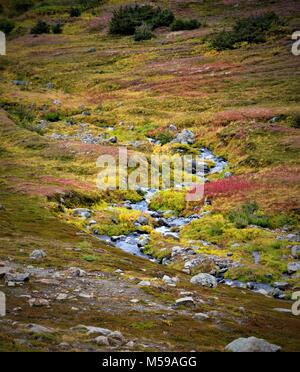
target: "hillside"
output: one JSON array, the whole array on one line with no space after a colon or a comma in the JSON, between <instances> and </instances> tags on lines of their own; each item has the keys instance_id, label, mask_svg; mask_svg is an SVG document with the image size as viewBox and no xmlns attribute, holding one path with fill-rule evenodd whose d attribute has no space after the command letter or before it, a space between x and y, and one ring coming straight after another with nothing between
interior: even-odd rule
<instances>
[{"instance_id":1,"label":"hillside","mask_svg":"<svg viewBox=\"0 0 300 372\"><path fill-rule=\"evenodd\" d=\"M7 38L7 56L0 56L0 288L7 296L7 315L0 319L0 351L93 351L97 350L172 351L224 351L225 346L237 338L255 336L282 347L283 351L300 351L300 318L291 314L292 294L300 290L300 230L299 223L300 201L300 89L299 85L300 57L292 55L292 34L300 26L300 3L295 0L142 1L171 12L177 20L198 20L193 26L166 24L165 15L135 26L146 40L135 41L137 30L129 35L112 34L110 22L116 9L134 2L112 0L56 1L1 1L0 28L11 24ZM186 192L170 189L156 192L148 201L149 191L117 190L101 191L97 189L97 158L102 155L118 156L119 147L127 147L130 154L156 155L185 154L201 156L206 168L205 198L195 202L186 202ZM219 282L211 288L190 282L200 272ZM252 28L250 16L269 15L263 26L265 34ZM106 328L115 332L95 341L101 331L81 326ZM37 21L45 21L46 32L37 32ZM247 18L246 22L238 33L238 20ZM17 277L22 272L29 282ZM194 29L172 31L177 27Z\"/></svg>"}]
</instances>

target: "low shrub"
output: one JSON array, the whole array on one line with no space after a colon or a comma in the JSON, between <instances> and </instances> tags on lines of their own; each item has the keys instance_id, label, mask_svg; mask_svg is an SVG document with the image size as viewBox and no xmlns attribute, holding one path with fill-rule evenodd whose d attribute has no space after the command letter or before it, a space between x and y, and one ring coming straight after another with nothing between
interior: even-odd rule
<instances>
[{"instance_id":1,"label":"low shrub","mask_svg":"<svg viewBox=\"0 0 300 372\"><path fill-rule=\"evenodd\" d=\"M44 118L45 120L51 122L56 122L61 120L61 116L60 113L56 112L50 112L46 114L45 113Z\"/></svg>"},{"instance_id":2,"label":"low shrub","mask_svg":"<svg viewBox=\"0 0 300 372\"><path fill-rule=\"evenodd\" d=\"M138 41L149 40L154 36L151 29L149 25L145 24L142 25L136 28L136 30L134 36L135 41Z\"/></svg>"},{"instance_id":3,"label":"low shrub","mask_svg":"<svg viewBox=\"0 0 300 372\"><path fill-rule=\"evenodd\" d=\"M32 0L12 0L11 3L11 7L16 13L21 14L28 11L29 9L33 7L34 4Z\"/></svg>"},{"instance_id":4,"label":"low shrub","mask_svg":"<svg viewBox=\"0 0 300 372\"><path fill-rule=\"evenodd\" d=\"M201 23L197 20L196 19L188 20L180 19L176 19L171 25L171 31L190 30L196 29L200 27Z\"/></svg>"},{"instance_id":5,"label":"low shrub","mask_svg":"<svg viewBox=\"0 0 300 372\"><path fill-rule=\"evenodd\" d=\"M69 11L70 18L71 17L80 17L81 13L81 10L78 8L71 8Z\"/></svg>"},{"instance_id":6,"label":"low shrub","mask_svg":"<svg viewBox=\"0 0 300 372\"><path fill-rule=\"evenodd\" d=\"M300 126L300 114L293 114L289 119L290 126L294 128L298 128L299 130Z\"/></svg>"},{"instance_id":7,"label":"low shrub","mask_svg":"<svg viewBox=\"0 0 300 372\"><path fill-rule=\"evenodd\" d=\"M210 43L211 47L219 51L229 49L233 49L240 43L246 42L251 43L263 43L269 35L277 34L282 32L283 21L273 12L263 14L237 20L232 30L233 31L223 31L217 34L211 38Z\"/></svg>"},{"instance_id":8,"label":"low shrub","mask_svg":"<svg viewBox=\"0 0 300 372\"><path fill-rule=\"evenodd\" d=\"M51 29L53 34L62 34L63 30L63 25L61 23L57 23L53 25L52 24Z\"/></svg>"},{"instance_id":9,"label":"low shrub","mask_svg":"<svg viewBox=\"0 0 300 372\"><path fill-rule=\"evenodd\" d=\"M15 23L12 21L8 19L3 19L5 18L1 19L0 20L0 31L5 32L3 33L8 34L12 32L15 27Z\"/></svg>"},{"instance_id":10,"label":"low shrub","mask_svg":"<svg viewBox=\"0 0 300 372\"><path fill-rule=\"evenodd\" d=\"M31 34L37 35L40 34L49 34L51 29L51 27L47 22L39 20L36 24L31 30Z\"/></svg>"},{"instance_id":11,"label":"low shrub","mask_svg":"<svg viewBox=\"0 0 300 372\"><path fill-rule=\"evenodd\" d=\"M174 15L171 11L167 9L163 10L161 8L148 5L137 5L132 6L122 6L114 11L114 13L110 21L110 33L117 35L134 35L138 28L142 26L143 24L147 24L151 30L163 26L168 26L172 23L174 19ZM149 35L148 31L147 33L148 37Z\"/></svg>"}]
</instances>

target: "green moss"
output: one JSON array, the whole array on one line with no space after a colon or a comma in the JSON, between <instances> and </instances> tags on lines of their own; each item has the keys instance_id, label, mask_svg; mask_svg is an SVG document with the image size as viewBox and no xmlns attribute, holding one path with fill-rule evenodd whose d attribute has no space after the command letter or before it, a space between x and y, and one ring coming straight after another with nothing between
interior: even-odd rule
<instances>
[{"instance_id":1,"label":"green moss","mask_svg":"<svg viewBox=\"0 0 300 372\"><path fill-rule=\"evenodd\" d=\"M152 199L150 204L150 208L157 211L158 210L166 211L171 210L178 214L179 214L185 209L186 205L186 201L185 199L186 193L184 192L172 190L167 190L159 193L155 195Z\"/></svg>"}]
</instances>

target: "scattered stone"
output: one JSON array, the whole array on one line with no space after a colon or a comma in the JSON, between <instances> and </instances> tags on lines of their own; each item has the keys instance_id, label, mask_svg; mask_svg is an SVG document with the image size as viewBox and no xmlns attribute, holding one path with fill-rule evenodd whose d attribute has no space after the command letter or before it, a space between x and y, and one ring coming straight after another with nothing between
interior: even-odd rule
<instances>
[{"instance_id":1,"label":"scattered stone","mask_svg":"<svg viewBox=\"0 0 300 372\"><path fill-rule=\"evenodd\" d=\"M171 142L176 143L177 143L185 145L192 145L195 141L195 136L193 132L189 130L186 129L184 130L176 136L176 138Z\"/></svg>"},{"instance_id":2,"label":"scattered stone","mask_svg":"<svg viewBox=\"0 0 300 372\"><path fill-rule=\"evenodd\" d=\"M119 269L115 270L115 273L123 273L123 270Z\"/></svg>"},{"instance_id":3,"label":"scattered stone","mask_svg":"<svg viewBox=\"0 0 300 372\"><path fill-rule=\"evenodd\" d=\"M148 225L149 223L148 217L147 219L145 216L140 216L136 221L136 223L142 226Z\"/></svg>"},{"instance_id":4,"label":"scattered stone","mask_svg":"<svg viewBox=\"0 0 300 372\"><path fill-rule=\"evenodd\" d=\"M293 274L300 270L300 263L296 262L292 262L294 263L289 263L287 269L289 275Z\"/></svg>"},{"instance_id":5,"label":"scattered stone","mask_svg":"<svg viewBox=\"0 0 300 372\"><path fill-rule=\"evenodd\" d=\"M137 284L140 286L151 286L151 282L149 281L142 281Z\"/></svg>"},{"instance_id":6,"label":"scattered stone","mask_svg":"<svg viewBox=\"0 0 300 372\"><path fill-rule=\"evenodd\" d=\"M162 277L163 282L167 284L168 285L172 286L176 286L177 282L178 282L178 278L174 277L172 278L166 275L164 275L163 279Z\"/></svg>"},{"instance_id":7,"label":"scattered stone","mask_svg":"<svg viewBox=\"0 0 300 372\"><path fill-rule=\"evenodd\" d=\"M82 325L78 325L78 326L72 328L72 330L78 331L81 332L86 332L88 335L97 334L104 336L107 336L113 332L111 330L99 327L89 326Z\"/></svg>"},{"instance_id":8,"label":"scattered stone","mask_svg":"<svg viewBox=\"0 0 300 372\"><path fill-rule=\"evenodd\" d=\"M90 53L95 53L96 52L96 48L94 47L92 47L88 49L87 52Z\"/></svg>"},{"instance_id":9,"label":"scattered stone","mask_svg":"<svg viewBox=\"0 0 300 372\"><path fill-rule=\"evenodd\" d=\"M177 298L175 305L178 306L186 306L193 307L195 306L195 302L193 298L191 297L186 297L178 299Z\"/></svg>"},{"instance_id":10,"label":"scattered stone","mask_svg":"<svg viewBox=\"0 0 300 372\"><path fill-rule=\"evenodd\" d=\"M44 258L48 255L44 252L44 250L39 249L41 250L35 250L31 253L30 258L30 259L35 260L39 260Z\"/></svg>"},{"instance_id":11,"label":"scattered stone","mask_svg":"<svg viewBox=\"0 0 300 372\"><path fill-rule=\"evenodd\" d=\"M54 88L54 84L50 82L48 82L47 85L47 89L51 90L52 89Z\"/></svg>"},{"instance_id":12,"label":"scattered stone","mask_svg":"<svg viewBox=\"0 0 300 372\"><path fill-rule=\"evenodd\" d=\"M109 143L113 144L117 144L118 140L116 136L114 136L109 139L108 140Z\"/></svg>"},{"instance_id":13,"label":"scattered stone","mask_svg":"<svg viewBox=\"0 0 300 372\"><path fill-rule=\"evenodd\" d=\"M128 341L130 342L127 342L125 346L128 348L133 348L135 345L136 344L132 341Z\"/></svg>"},{"instance_id":14,"label":"scattered stone","mask_svg":"<svg viewBox=\"0 0 300 372\"><path fill-rule=\"evenodd\" d=\"M291 250L291 254L293 258L298 259L300 258L300 246L298 245L294 246L293 246Z\"/></svg>"},{"instance_id":15,"label":"scattered stone","mask_svg":"<svg viewBox=\"0 0 300 372\"><path fill-rule=\"evenodd\" d=\"M84 299L92 299L94 297L93 294L83 293L79 293L79 295L78 296Z\"/></svg>"},{"instance_id":16,"label":"scattered stone","mask_svg":"<svg viewBox=\"0 0 300 372\"><path fill-rule=\"evenodd\" d=\"M274 308L273 310L277 312L284 313L290 313L291 315L292 311L291 309L281 308Z\"/></svg>"},{"instance_id":17,"label":"scattered stone","mask_svg":"<svg viewBox=\"0 0 300 372\"><path fill-rule=\"evenodd\" d=\"M49 306L49 304L50 304L48 300L45 299L33 298L28 301L31 308L32 307L40 307Z\"/></svg>"},{"instance_id":18,"label":"scattered stone","mask_svg":"<svg viewBox=\"0 0 300 372\"><path fill-rule=\"evenodd\" d=\"M25 86L29 84L25 81L19 80L13 80L12 83L17 86Z\"/></svg>"},{"instance_id":19,"label":"scattered stone","mask_svg":"<svg viewBox=\"0 0 300 372\"><path fill-rule=\"evenodd\" d=\"M109 341L107 337L103 336L98 336L100 337L95 338L95 343L96 341L97 345L102 346L109 346Z\"/></svg>"},{"instance_id":20,"label":"scattered stone","mask_svg":"<svg viewBox=\"0 0 300 372\"><path fill-rule=\"evenodd\" d=\"M281 347L273 344L271 344L266 341L262 339L259 339L255 337L252 337L248 338L240 338L232 342L224 348L228 352L279 352L281 349Z\"/></svg>"},{"instance_id":21,"label":"scattered stone","mask_svg":"<svg viewBox=\"0 0 300 372\"><path fill-rule=\"evenodd\" d=\"M115 346L119 346L125 344L126 341L124 337L121 332L115 331L117 332L111 332L108 336L108 341L110 345Z\"/></svg>"},{"instance_id":22,"label":"scattered stone","mask_svg":"<svg viewBox=\"0 0 300 372\"><path fill-rule=\"evenodd\" d=\"M274 288L272 292L271 293L272 296L277 299L285 299L285 295L283 291L278 288Z\"/></svg>"},{"instance_id":23,"label":"scattered stone","mask_svg":"<svg viewBox=\"0 0 300 372\"><path fill-rule=\"evenodd\" d=\"M40 334L50 333L54 333L55 331L51 328L46 327L36 324L29 324L25 327L28 328L31 333Z\"/></svg>"},{"instance_id":24,"label":"scattered stone","mask_svg":"<svg viewBox=\"0 0 300 372\"><path fill-rule=\"evenodd\" d=\"M88 209L82 208L78 208L73 210L73 216L77 216L86 218L90 218L91 216L91 211Z\"/></svg>"},{"instance_id":25,"label":"scattered stone","mask_svg":"<svg viewBox=\"0 0 300 372\"><path fill-rule=\"evenodd\" d=\"M217 282L216 278L209 274L203 273L201 273L197 275L193 277L192 276L191 283L194 284L200 285L206 287L213 288L217 287Z\"/></svg>"},{"instance_id":26,"label":"scattered stone","mask_svg":"<svg viewBox=\"0 0 300 372\"><path fill-rule=\"evenodd\" d=\"M173 124L172 123L169 127L169 130L173 132L176 132L177 130L177 126Z\"/></svg>"},{"instance_id":27,"label":"scattered stone","mask_svg":"<svg viewBox=\"0 0 300 372\"><path fill-rule=\"evenodd\" d=\"M68 295L64 293L61 293L57 295L56 300L59 301L63 301L67 299L68 297Z\"/></svg>"},{"instance_id":28,"label":"scattered stone","mask_svg":"<svg viewBox=\"0 0 300 372\"><path fill-rule=\"evenodd\" d=\"M129 301L134 304L141 302L140 301L139 299L138 299L133 299Z\"/></svg>"},{"instance_id":29,"label":"scattered stone","mask_svg":"<svg viewBox=\"0 0 300 372\"><path fill-rule=\"evenodd\" d=\"M75 277L83 277L87 275L87 273L83 270L79 268L75 267L72 267L67 270L67 271L70 276Z\"/></svg>"},{"instance_id":30,"label":"scattered stone","mask_svg":"<svg viewBox=\"0 0 300 372\"><path fill-rule=\"evenodd\" d=\"M0 317L5 317L6 315L6 298L4 293L0 292Z\"/></svg>"},{"instance_id":31,"label":"scattered stone","mask_svg":"<svg viewBox=\"0 0 300 372\"><path fill-rule=\"evenodd\" d=\"M209 315L208 315L204 313L197 313L194 315L194 319L201 321L202 321L206 320L210 318Z\"/></svg>"},{"instance_id":32,"label":"scattered stone","mask_svg":"<svg viewBox=\"0 0 300 372\"><path fill-rule=\"evenodd\" d=\"M5 276L5 282L8 283L15 283L19 284L21 283L28 282L30 278L30 273L24 273L20 274L16 273L6 273Z\"/></svg>"}]
</instances>

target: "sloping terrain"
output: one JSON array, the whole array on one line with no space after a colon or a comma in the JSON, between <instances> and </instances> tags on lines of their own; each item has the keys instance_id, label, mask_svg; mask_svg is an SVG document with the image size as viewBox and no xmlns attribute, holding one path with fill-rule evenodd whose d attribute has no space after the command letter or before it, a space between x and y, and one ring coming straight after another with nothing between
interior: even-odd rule
<instances>
[{"instance_id":1,"label":"sloping terrain","mask_svg":"<svg viewBox=\"0 0 300 372\"><path fill-rule=\"evenodd\" d=\"M151 3L172 10L176 17L200 19L199 29L171 32L167 26L154 29L155 38L137 43L132 36L113 36L109 34L109 21L115 8L131 2L121 1L95 2L77 17L70 17L69 9L80 2L50 0L47 5L37 1L24 12L11 12L11 1L4 2L2 13L15 21L15 27L8 37L8 56L0 56L0 183L0 264L1 290L7 295L7 316L0 319L0 350L18 351L41 350L73 350L222 351L227 344L238 337L255 336L281 346L284 351L300 351L300 319L290 313L292 293L300 290L299 237L300 186L299 156L299 76L300 58L291 53L291 33L300 25L299 1L164 1ZM221 173L209 173L205 202L187 203L180 192L157 193L149 206L166 218L185 218L197 214L202 217L167 235L157 234L156 220L131 207L144 200L136 191L117 191L101 192L96 188L97 158L102 154L117 155L119 145L145 154L194 153L204 148L228 162ZM232 50L216 51L209 46L207 37L216 32L231 28L236 19L270 11L276 12L286 22L283 32L268 37L263 44L244 43ZM129 254L100 240L94 233L111 237L136 233L136 221L142 216L149 219L143 230L150 238L143 249L154 261ZM241 288L233 288L221 282L216 288L206 288L189 283L192 276L201 272L212 273L219 278L238 282ZM63 33L34 35L29 32L38 20L64 24ZM194 134L193 145L176 144L176 136L186 128ZM22 285L6 278L8 272L30 274L30 279ZM95 337L102 334L100 330L86 329L82 325L122 332L96 342ZM250 291L248 282L272 287L272 293ZM79 207L93 212L86 220L73 214ZM43 250L47 255L37 260L29 259L34 250ZM193 298L176 307L176 299ZM178 278L176 284L165 279L165 275ZM276 282L285 283L274 292Z\"/></svg>"}]
</instances>

